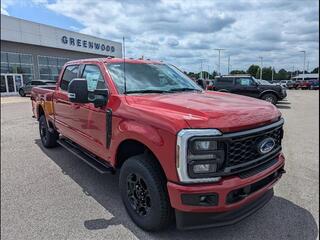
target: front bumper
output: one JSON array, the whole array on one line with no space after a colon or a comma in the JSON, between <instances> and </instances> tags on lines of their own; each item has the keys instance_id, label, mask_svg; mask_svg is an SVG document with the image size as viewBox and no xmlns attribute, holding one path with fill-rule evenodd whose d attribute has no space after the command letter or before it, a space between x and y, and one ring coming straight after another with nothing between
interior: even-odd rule
<instances>
[{"instance_id":1,"label":"front bumper","mask_svg":"<svg viewBox=\"0 0 320 240\"><path fill-rule=\"evenodd\" d=\"M176 224L178 229L183 230L187 230L203 228L212 227L217 227L234 224L245 218L249 216L261 208L270 201L274 194L273 189L270 189L259 198L251 203L244 206L238 209L233 210L228 212L216 213L195 213L176 211Z\"/></svg>"},{"instance_id":2,"label":"front bumper","mask_svg":"<svg viewBox=\"0 0 320 240\"><path fill-rule=\"evenodd\" d=\"M260 199L271 199L263 196L272 190L273 186L280 178L283 172L285 157L281 154L276 158L277 162L270 167L252 176L241 178L238 176L234 176L226 177L216 183L189 185L180 185L175 183L169 182L167 184L171 205L176 211L177 223L177 227L181 229L197 228L201 227L214 226L228 225L240 220L244 217L249 215L264 205ZM193 194L200 195L213 194L217 194L217 203L211 206L191 205L184 204L182 201L182 195L191 195ZM250 186L255 186L266 179L269 180L259 187L242 198L235 201L229 201L230 193L243 188L244 189ZM190 224L190 220L186 219L190 217L193 218L193 213L195 218L202 215L200 213L205 214L201 217L209 222L199 221L199 224ZM219 215L222 219L218 221ZM227 216L225 221L223 216ZM209 215L213 215L210 218Z\"/></svg>"}]
</instances>

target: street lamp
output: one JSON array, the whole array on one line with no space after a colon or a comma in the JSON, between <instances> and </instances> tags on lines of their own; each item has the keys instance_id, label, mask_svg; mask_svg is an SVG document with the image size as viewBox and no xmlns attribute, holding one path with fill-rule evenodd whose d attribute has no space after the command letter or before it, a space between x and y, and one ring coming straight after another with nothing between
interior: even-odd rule
<instances>
[{"instance_id":1,"label":"street lamp","mask_svg":"<svg viewBox=\"0 0 320 240\"><path fill-rule=\"evenodd\" d=\"M218 60L218 71L219 75L221 75L220 68L220 52L226 49L218 48L213 50L219 51L218 52L218 57L219 55Z\"/></svg>"},{"instance_id":2,"label":"street lamp","mask_svg":"<svg viewBox=\"0 0 320 240\"><path fill-rule=\"evenodd\" d=\"M304 54L304 58L303 69L303 75L302 73L303 81L304 81L305 67L306 55L306 51L304 50L298 52L302 52Z\"/></svg>"},{"instance_id":3,"label":"street lamp","mask_svg":"<svg viewBox=\"0 0 320 240\"><path fill-rule=\"evenodd\" d=\"M259 56L260 62L260 80L262 80L262 67L263 57Z\"/></svg>"}]
</instances>

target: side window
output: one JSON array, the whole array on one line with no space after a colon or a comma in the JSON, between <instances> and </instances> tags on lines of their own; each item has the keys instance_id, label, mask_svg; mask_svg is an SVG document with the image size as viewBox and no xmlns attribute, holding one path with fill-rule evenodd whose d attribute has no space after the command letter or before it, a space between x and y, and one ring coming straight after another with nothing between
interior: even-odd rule
<instances>
[{"instance_id":1,"label":"side window","mask_svg":"<svg viewBox=\"0 0 320 240\"><path fill-rule=\"evenodd\" d=\"M68 89L68 85L70 81L78 76L78 72L79 66L77 65L69 65L71 66L67 66L63 74L61 81L60 88L63 90L67 91Z\"/></svg>"},{"instance_id":2,"label":"side window","mask_svg":"<svg viewBox=\"0 0 320 240\"><path fill-rule=\"evenodd\" d=\"M251 78L237 78L236 80L236 84L238 85L245 86L249 86L253 85L253 82Z\"/></svg>"},{"instance_id":3,"label":"side window","mask_svg":"<svg viewBox=\"0 0 320 240\"><path fill-rule=\"evenodd\" d=\"M98 66L96 65L86 65L84 69L82 74L82 78L84 78L87 80L88 90L88 91L92 92L97 89L106 89L106 85L101 72Z\"/></svg>"},{"instance_id":4,"label":"side window","mask_svg":"<svg viewBox=\"0 0 320 240\"><path fill-rule=\"evenodd\" d=\"M222 85L232 85L233 83L233 78L227 77L222 77L220 78L219 78L215 81L218 83Z\"/></svg>"}]
</instances>

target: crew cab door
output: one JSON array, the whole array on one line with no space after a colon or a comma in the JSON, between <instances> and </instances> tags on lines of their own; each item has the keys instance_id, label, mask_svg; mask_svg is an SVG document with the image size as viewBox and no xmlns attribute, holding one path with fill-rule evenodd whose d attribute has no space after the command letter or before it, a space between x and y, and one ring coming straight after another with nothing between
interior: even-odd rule
<instances>
[{"instance_id":1,"label":"crew cab door","mask_svg":"<svg viewBox=\"0 0 320 240\"><path fill-rule=\"evenodd\" d=\"M248 77L240 77L235 79L235 88L234 93L251 97L259 98L259 92L257 84L252 78Z\"/></svg>"},{"instance_id":2,"label":"crew cab door","mask_svg":"<svg viewBox=\"0 0 320 240\"><path fill-rule=\"evenodd\" d=\"M72 108L73 116L72 124L75 131L77 142L79 144L102 158L106 158L108 152L106 144L107 134L107 126L108 110L106 106L99 108L95 107L93 103L74 103L73 110ZM86 64L81 67L82 71L80 74L80 78L83 78L87 80L88 89L89 93L89 98L94 98L93 93L94 90L99 89L108 89L101 70L99 64Z\"/></svg>"},{"instance_id":3,"label":"crew cab door","mask_svg":"<svg viewBox=\"0 0 320 240\"><path fill-rule=\"evenodd\" d=\"M65 137L71 138L73 140L76 138L73 125L74 123L74 118L72 109L74 104L70 102L68 96L68 91L67 93L69 82L73 79L79 77L79 65L68 65L64 70L63 74L54 94L53 101L54 105L55 125Z\"/></svg>"}]
</instances>

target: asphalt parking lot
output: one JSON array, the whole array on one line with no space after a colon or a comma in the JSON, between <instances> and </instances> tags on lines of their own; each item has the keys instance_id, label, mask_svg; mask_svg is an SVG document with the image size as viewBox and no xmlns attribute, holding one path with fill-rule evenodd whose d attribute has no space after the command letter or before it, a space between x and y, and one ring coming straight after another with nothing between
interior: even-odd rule
<instances>
[{"instance_id":1,"label":"asphalt parking lot","mask_svg":"<svg viewBox=\"0 0 320 240\"><path fill-rule=\"evenodd\" d=\"M1 99L1 237L6 240L31 239L73 239L77 240L90 239L243 239L318 239L319 226L319 91L288 91L288 99L277 106L286 120L285 127L284 152L287 158L286 167L287 172L275 188L275 196L264 208L245 220L232 226L183 232L176 230L174 224L168 231L157 233L147 233L137 228L127 215L121 201L118 190L118 176L108 175L101 175L61 147L49 150L42 147L38 132L38 124L31 116L31 107L28 98L17 97Z\"/></svg>"}]
</instances>

